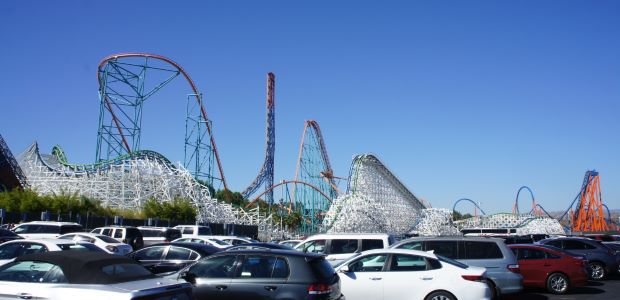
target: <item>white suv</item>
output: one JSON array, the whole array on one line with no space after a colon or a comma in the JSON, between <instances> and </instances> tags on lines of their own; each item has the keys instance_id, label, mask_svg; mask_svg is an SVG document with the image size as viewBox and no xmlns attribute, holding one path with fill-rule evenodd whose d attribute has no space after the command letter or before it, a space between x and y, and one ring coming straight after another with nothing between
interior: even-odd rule
<instances>
[{"instance_id":1,"label":"white suv","mask_svg":"<svg viewBox=\"0 0 620 300\"><path fill-rule=\"evenodd\" d=\"M211 228L207 226L195 225L178 225L172 228L178 229L181 231L182 237L204 236L211 235L212 233Z\"/></svg>"},{"instance_id":2,"label":"white suv","mask_svg":"<svg viewBox=\"0 0 620 300\"><path fill-rule=\"evenodd\" d=\"M351 234L319 234L311 236L296 245L294 249L304 252L322 253L327 255L326 259L335 266L357 253L368 250L388 248L394 241L394 236L386 234L359 234L353 233Z\"/></svg>"},{"instance_id":3,"label":"white suv","mask_svg":"<svg viewBox=\"0 0 620 300\"><path fill-rule=\"evenodd\" d=\"M36 238L49 238L53 239L63 234L74 232L82 232L83 228L80 224L71 222L38 221L29 222L20 224L13 228L12 231L21 236L27 239Z\"/></svg>"}]
</instances>

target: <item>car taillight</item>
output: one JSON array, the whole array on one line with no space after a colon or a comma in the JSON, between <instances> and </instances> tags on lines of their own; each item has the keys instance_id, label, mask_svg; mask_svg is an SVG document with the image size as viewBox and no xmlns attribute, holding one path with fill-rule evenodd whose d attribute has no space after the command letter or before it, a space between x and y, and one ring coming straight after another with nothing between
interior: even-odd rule
<instances>
[{"instance_id":1,"label":"car taillight","mask_svg":"<svg viewBox=\"0 0 620 300\"><path fill-rule=\"evenodd\" d=\"M462 275L462 278L469 281L484 281L485 279L485 277L481 275Z\"/></svg>"},{"instance_id":2,"label":"car taillight","mask_svg":"<svg viewBox=\"0 0 620 300\"><path fill-rule=\"evenodd\" d=\"M312 283L308 288L308 294L312 295L316 295L327 294L331 293L331 287L329 284L319 283Z\"/></svg>"},{"instance_id":3,"label":"car taillight","mask_svg":"<svg viewBox=\"0 0 620 300\"><path fill-rule=\"evenodd\" d=\"M115 253L119 251L117 247L112 245L106 245L105 247L107 250Z\"/></svg>"},{"instance_id":4,"label":"car taillight","mask_svg":"<svg viewBox=\"0 0 620 300\"><path fill-rule=\"evenodd\" d=\"M511 264L507 266L507 269L512 272L515 273L520 273L519 265L517 264Z\"/></svg>"}]
</instances>

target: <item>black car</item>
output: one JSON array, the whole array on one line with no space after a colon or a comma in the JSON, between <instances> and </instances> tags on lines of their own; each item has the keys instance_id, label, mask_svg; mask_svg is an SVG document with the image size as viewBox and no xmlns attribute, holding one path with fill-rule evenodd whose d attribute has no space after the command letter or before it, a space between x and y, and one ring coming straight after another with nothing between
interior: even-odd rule
<instances>
[{"instance_id":1,"label":"black car","mask_svg":"<svg viewBox=\"0 0 620 300\"><path fill-rule=\"evenodd\" d=\"M22 237L9 230L5 229L0 229L0 244L5 242L14 240L19 239L23 239Z\"/></svg>"},{"instance_id":2,"label":"black car","mask_svg":"<svg viewBox=\"0 0 620 300\"><path fill-rule=\"evenodd\" d=\"M224 251L200 260L196 263L178 272L167 276L182 282L187 281L194 285L193 291L195 299L327 299L344 299L340 286L340 278L323 255L286 250L239 250L237 251Z\"/></svg>"},{"instance_id":3,"label":"black car","mask_svg":"<svg viewBox=\"0 0 620 300\"><path fill-rule=\"evenodd\" d=\"M257 242L259 243L248 243L235 245L224 249L225 251L238 250L260 249L265 250L271 249L288 250L295 250L295 249L289 246L281 244L269 243L263 243Z\"/></svg>"},{"instance_id":4,"label":"black car","mask_svg":"<svg viewBox=\"0 0 620 300\"><path fill-rule=\"evenodd\" d=\"M599 241L587 238L575 237L556 237L542 240L538 242L540 244L553 246L575 254L584 256L588 262L588 270L590 278L597 280L604 279L609 274L614 274L620 270L618 258L614 250Z\"/></svg>"},{"instance_id":5,"label":"black car","mask_svg":"<svg viewBox=\"0 0 620 300\"><path fill-rule=\"evenodd\" d=\"M177 271L190 264L200 259L220 251L222 249L209 245L196 243L178 242L164 243L151 245L130 253L126 255L138 261L153 273L158 274Z\"/></svg>"}]
</instances>

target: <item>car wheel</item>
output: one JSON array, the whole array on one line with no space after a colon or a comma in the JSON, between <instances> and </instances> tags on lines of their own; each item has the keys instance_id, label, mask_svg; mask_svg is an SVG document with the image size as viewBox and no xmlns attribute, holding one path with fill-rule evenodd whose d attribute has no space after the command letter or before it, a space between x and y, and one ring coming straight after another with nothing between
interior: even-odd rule
<instances>
[{"instance_id":1,"label":"car wheel","mask_svg":"<svg viewBox=\"0 0 620 300\"><path fill-rule=\"evenodd\" d=\"M593 262L588 264L588 272L590 276L591 279L598 280L605 278L606 274L605 268L604 267L602 263L597 262Z\"/></svg>"},{"instance_id":2,"label":"car wheel","mask_svg":"<svg viewBox=\"0 0 620 300\"><path fill-rule=\"evenodd\" d=\"M560 273L552 273L547 279L547 290L552 293L555 294L563 294L568 290L569 284L568 278L564 275Z\"/></svg>"},{"instance_id":3,"label":"car wheel","mask_svg":"<svg viewBox=\"0 0 620 300\"><path fill-rule=\"evenodd\" d=\"M425 297L425 300L456 300L456 299L451 293L444 291L438 291L434 292Z\"/></svg>"},{"instance_id":4,"label":"car wheel","mask_svg":"<svg viewBox=\"0 0 620 300\"><path fill-rule=\"evenodd\" d=\"M489 280L487 280L487 283L491 291L491 299L494 300L499 298L500 294L499 290L496 286L493 281Z\"/></svg>"}]
</instances>

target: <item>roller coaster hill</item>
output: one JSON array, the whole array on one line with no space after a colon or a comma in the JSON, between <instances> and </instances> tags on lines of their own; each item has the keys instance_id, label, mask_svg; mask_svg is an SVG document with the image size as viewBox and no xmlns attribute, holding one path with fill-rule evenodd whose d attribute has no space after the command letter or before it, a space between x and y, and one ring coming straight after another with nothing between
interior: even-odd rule
<instances>
[{"instance_id":1,"label":"roller coaster hill","mask_svg":"<svg viewBox=\"0 0 620 300\"><path fill-rule=\"evenodd\" d=\"M187 199L196 207L198 223L257 225L261 239L290 236L292 231L274 220L294 217L298 225L297 234L307 235L316 232L384 232L398 234L443 235L459 234L463 228L516 228L518 233L564 233L567 227L583 226L582 231L603 230L600 211L600 188L591 188L598 184L598 173L589 173L574 210L566 212L558 221L536 204L529 213L520 214L516 203L514 213L487 215L478 207L481 214L466 220L454 221L452 215L457 203L474 202L457 200L452 210L434 208L427 202L414 195L374 153L354 156L347 178L336 177L329 160L327 148L318 122L311 120L305 121L300 143L294 179L274 183L275 145L275 74L267 73L266 101L266 132L265 155L257 176L241 194L248 202L243 208L214 199L214 187L228 189L214 136L212 124L207 115L204 98L193 81L180 65L163 56L139 53L123 53L105 57L98 66L99 100L100 105L95 162L91 164L72 164L59 146L54 146L50 154L42 154L36 142L27 148L16 160L2 141L0 182L7 188L30 188L43 195L65 193L77 194L102 201L104 206L134 210L140 208L147 199L156 199L163 202L181 198ZM163 89L176 86L174 94L185 101L184 161L176 164L157 152L141 149L143 107L147 103L152 103ZM258 201L278 208L270 211L259 210ZM346 190L339 190L339 181L346 181Z\"/></svg>"}]
</instances>

